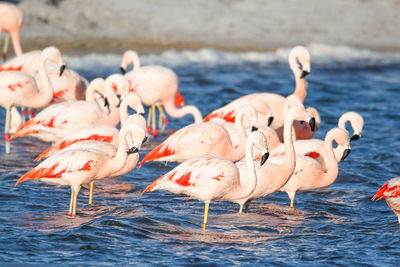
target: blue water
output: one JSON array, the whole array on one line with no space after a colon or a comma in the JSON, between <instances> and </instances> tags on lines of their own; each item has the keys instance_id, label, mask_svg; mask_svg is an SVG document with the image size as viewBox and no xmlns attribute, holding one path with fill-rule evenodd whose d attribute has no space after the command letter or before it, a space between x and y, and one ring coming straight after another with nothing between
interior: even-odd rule
<instances>
[{"instance_id":1,"label":"blue water","mask_svg":"<svg viewBox=\"0 0 400 267\"><path fill-rule=\"evenodd\" d=\"M398 113L400 93L400 61L398 55L353 52L353 57L344 59L339 48L334 54L318 54L314 50L311 73L308 77L308 94L305 105L317 107L323 123L315 138L323 138L326 132L336 125L341 114L350 110L358 112L364 117L365 125L362 138L352 144L352 153L340 166L339 178L330 187L315 191L301 192L296 195L295 209L288 209L289 201L285 193L278 192L252 203L247 214L237 214L238 206L229 202L211 202L207 232L202 232L203 203L186 197L158 191L141 195L141 191L152 181L173 168L177 164L152 163L121 177L103 180L97 183L94 199L96 207L87 206L88 190L83 189L79 196L78 210L79 218L71 219L66 217L70 193L69 188L52 186L35 181L27 181L14 188L17 179L36 164L33 159L49 145L33 139L19 139L12 143L12 153L8 155L0 154L0 262L17 263L58 263L73 265L151 264L174 265L225 265L238 264L249 265L318 266L335 265L392 266L398 263L400 255L399 227L396 217L384 201L373 202L369 200L384 182L400 173L400 122ZM197 105L204 115L244 94L267 91L287 95L293 91L294 81L285 58L287 50L278 53L252 54L239 54L214 51L171 52L144 56L144 64L159 62L171 67L178 73L182 91L187 103ZM119 55L92 55L87 57L66 57L70 65L89 79L118 71ZM190 116L180 120L170 119L169 128L177 129L192 122ZM139 155L144 156L154 145L162 140L162 136L146 145ZM0 116L4 120L4 110Z\"/></svg>"}]
</instances>

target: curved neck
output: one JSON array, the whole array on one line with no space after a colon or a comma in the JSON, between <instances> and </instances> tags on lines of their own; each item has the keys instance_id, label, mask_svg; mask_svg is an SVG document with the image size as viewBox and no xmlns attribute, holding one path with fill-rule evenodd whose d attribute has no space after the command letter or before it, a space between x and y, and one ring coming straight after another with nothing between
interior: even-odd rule
<instances>
[{"instance_id":1,"label":"curved neck","mask_svg":"<svg viewBox=\"0 0 400 267\"><path fill-rule=\"evenodd\" d=\"M293 93L294 95L298 96L303 103L306 97L307 93L307 83L305 78L300 78L302 71L299 67L299 65L295 56L294 55L289 58L289 64L292 71L294 75L295 81L295 89Z\"/></svg>"},{"instance_id":2,"label":"curved neck","mask_svg":"<svg viewBox=\"0 0 400 267\"><path fill-rule=\"evenodd\" d=\"M172 101L168 101L167 103L164 103L164 107L166 111L171 117L176 118L180 118L185 116L186 115L191 114L194 118L194 123L198 123L202 122L203 118L199 109L196 107L192 105L187 105L181 108L176 108Z\"/></svg>"},{"instance_id":3,"label":"curved neck","mask_svg":"<svg viewBox=\"0 0 400 267\"><path fill-rule=\"evenodd\" d=\"M92 102L93 103L97 102L96 100L95 93L96 91L102 94L104 94L104 79L100 78L97 78L90 83L86 90L85 96L85 100L88 102Z\"/></svg>"},{"instance_id":4,"label":"curved neck","mask_svg":"<svg viewBox=\"0 0 400 267\"><path fill-rule=\"evenodd\" d=\"M49 104L53 97L53 88L51 83L45 66L46 64L47 58L41 58L39 62L39 66L38 70L39 74L42 84L42 89L40 93L35 95L35 96L31 101L30 109L31 108L42 108Z\"/></svg>"},{"instance_id":5,"label":"curved neck","mask_svg":"<svg viewBox=\"0 0 400 267\"><path fill-rule=\"evenodd\" d=\"M294 131L293 126L294 118L292 114L288 113L287 114L284 125L284 150L285 152L284 159L283 163L278 166L281 170L278 175L286 175L290 176L288 177L289 179L295 169L296 163L296 158L293 141L293 135Z\"/></svg>"},{"instance_id":6,"label":"curved neck","mask_svg":"<svg viewBox=\"0 0 400 267\"><path fill-rule=\"evenodd\" d=\"M140 68L141 64L140 65L140 60L138 54L134 51L131 50L124 53L123 60L122 67L126 68L127 67L132 63L133 63L133 71L135 71Z\"/></svg>"},{"instance_id":7,"label":"curved neck","mask_svg":"<svg viewBox=\"0 0 400 267\"><path fill-rule=\"evenodd\" d=\"M317 182L319 187L325 187L331 185L336 179L338 175L338 163L336 160L333 148L332 146L333 142L333 138L328 134L325 139L324 145L327 156L326 167L327 171L324 174L324 175L323 179L318 179Z\"/></svg>"},{"instance_id":8,"label":"curved neck","mask_svg":"<svg viewBox=\"0 0 400 267\"><path fill-rule=\"evenodd\" d=\"M232 147L231 153L231 157L232 161L237 161L242 159L245 145L247 150L246 142L247 138L246 132L243 125L243 121L244 115L243 113L239 111L236 117L235 121L235 125L236 131L239 137L239 143L236 147Z\"/></svg>"}]
</instances>

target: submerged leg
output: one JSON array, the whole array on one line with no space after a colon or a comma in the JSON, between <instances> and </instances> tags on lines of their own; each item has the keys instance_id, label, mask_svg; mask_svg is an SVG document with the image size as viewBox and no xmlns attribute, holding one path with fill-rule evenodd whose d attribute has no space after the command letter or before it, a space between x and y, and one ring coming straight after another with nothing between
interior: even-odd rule
<instances>
[{"instance_id":1,"label":"submerged leg","mask_svg":"<svg viewBox=\"0 0 400 267\"><path fill-rule=\"evenodd\" d=\"M152 132L152 128L151 127L152 123L152 119L154 110L154 106L150 106L149 109L147 120L147 130L148 134L150 134L151 136Z\"/></svg>"},{"instance_id":2,"label":"submerged leg","mask_svg":"<svg viewBox=\"0 0 400 267\"><path fill-rule=\"evenodd\" d=\"M242 213L244 204L240 204L239 213Z\"/></svg>"},{"instance_id":3,"label":"submerged leg","mask_svg":"<svg viewBox=\"0 0 400 267\"><path fill-rule=\"evenodd\" d=\"M5 62L7 58L7 54L9 43L10 37L8 33L6 31L5 37L2 54L3 61Z\"/></svg>"},{"instance_id":4,"label":"submerged leg","mask_svg":"<svg viewBox=\"0 0 400 267\"><path fill-rule=\"evenodd\" d=\"M68 216L72 217L72 213L74 202L74 191L71 187L71 194L70 203L69 207Z\"/></svg>"},{"instance_id":5,"label":"submerged leg","mask_svg":"<svg viewBox=\"0 0 400 267\"><path fill-rule=\"evenodd\" d=\"M74 195L73 206L72 213L72 217L76 217L77 201L77 197L81 188L81 186L79 186L78 191L77 189Z\"/></svg>"},{"instance_id":6,"label":"submerged leg","mask_svg":"<svg viewBox=\"0 0 400 267\"><path fill-rule=\"evenodd\" d=\"M204 214L204 218L202 226L202 230L205 231L206 229L208 215L209 205L210 203L209 202L205 202Z\"/></svg>"},{"instance_id":7,"label":"submerged leg","mask_svg":"<svg viewBox=\"0 0 400 267\"><path fill-rule=\"evenodd\" d=\"M164 130L165 130L165 128L168 122L168 120L163 109L163 108L162 104L157 104L157 108L159 109L160 116L159 114L159 129Z\"/></svg>"},{"instance_id":8,"label":"submerged leg","mask_svg":"<svg viewBox=\"0 0 400 267\"><path fill-rule=\"evenodd\" d=\"M94 182L90 182L89 186L90 184L89 199L89 203L88 203L89 205L93 205L93 196L94 186Z\"/></svg>"},{"instance_id":9,"label":"submerged leg","mask_svg":"<svg viewBox=\"0 0 400 267\"><path fill-rule=\"evenodd\" d=\"M288 195L290 199L290 208L294 208L294 204L295 192L292 192L288 193Z\"/></svg>"},{"instance_id":10,"label":"submerged leg","mask_svg":"<svg viewBox=\"0 0 400 267\"><path fill-rule=\"evenodd\" d=\"M156 108L153 104L152 109L153 107L152 120L152 134L155 138L157 136L156 123Z\"/></svg>"},{"instance_id":11,"label":"submerged leg","mask_svg":"<svg viewBox=\"0 0 400 267\"><path fill-rule=\"evenodd\" d=\"M11 114L11 107L7 107L9 108L6 108L6 118L4 132L5 146L5 150L6 154L9 154L10 152L10 132Z\"/></svg>"}]
</instances>

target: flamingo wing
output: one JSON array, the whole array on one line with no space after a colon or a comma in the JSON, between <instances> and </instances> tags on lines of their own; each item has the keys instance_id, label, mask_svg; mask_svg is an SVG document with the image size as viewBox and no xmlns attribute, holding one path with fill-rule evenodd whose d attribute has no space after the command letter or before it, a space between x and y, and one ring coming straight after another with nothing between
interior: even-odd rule
<instances>
[{"instance_id":1,"label":"flamingo wing","mask_svg":"<svg viewBox=\"0 0 400 267\"><path fill-rule=\"evenodd\" d=\"M384 198L392 198L399 197L400 195L400 178L394 178L385 183L377 192L372 198L372 200L373 200L377 199L380 200Z\"/></svg>"}]
</instances>

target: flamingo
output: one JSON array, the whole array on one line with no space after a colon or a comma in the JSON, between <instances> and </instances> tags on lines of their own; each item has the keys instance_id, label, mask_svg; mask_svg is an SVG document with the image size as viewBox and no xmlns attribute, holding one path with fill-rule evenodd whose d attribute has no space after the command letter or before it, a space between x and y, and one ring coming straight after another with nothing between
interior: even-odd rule
<instances>
[{"instance_id":1,"label":"flamingo","mask_svg":"<svg viewBox=\"0 0 400 267\"><path fill-rule=\"evenodd\" d=\"M47 142L56 142L60 139L77 130L85 127L91 124L101 124L115 126L120 122L119 111L119 104L120 102L115 93L113 87L129 87L128 81L121 75L117 74L113 74L106 79L104 88L106 97L110 108L106 111L96 103L81 101L68 101L50 105L39 113L32 119L28 121L23 125L13 134L12 139L25 136L31 136Z\"/></svg>"},{"instance_id":2,"label":"flamingo","mask_svg":"<svg viewBox=\"0 0 400 267\"><path fill-rule=\"evenodd\" d=\"M264 164L268 157L268 151L265 138L261 132L256 131L250 133L246 142L245 153L248 174L245 181L241 179L239 171L235 164L231 161L225 158L208 156L199 157L183 162L172 170L154 181L142 192L144 193L156 190L163 190L178 194L185 194L205 202L203 225L201 229L206 230L209 205L211 200L228 200L230 201L243 198L252 193L256 186L258 180L255 170L254 162L252 156L253 146L263 151L263 156L260 165Z\"/></svg>"},{"instance_id":3,"label":"flamingo","mask_svg":"<svg viewBox=\"0 0 400 267\"><path fill-rule=\"evenodd\" d=\"M175 72L168 68L156 65L145 66L141 67L139 58L136 52L128 49L123 55L121 63L121 71L124 73L130 84L130 90L138 94L142 100L143 104L150 107L147 122L149 131L155 136L157 135L156 122L156 107L160 110L159 121L159 128L164 129L168 121L163 109L164 107L167 114L174 118L180 118L190 113L194 118L194 122L198 123L202 121L202 115L198 108L192 105L188 105L178 108L181 105L185 105L184 99L179 90L179 85L178 78ZM133 61L133 70L125 74L127 68Z\"/></svg>"},{"instance_id":4,"label":"flamingo","mask_svg":"<svg viewBox=\"0 0 400 267\"><path fill-rule=\"evenodd\" d=\"M101 151L105 153L110 157L114 157L116 155L118 147L118 140L119 131L117 131L117 141L114 143L96 139L86 139L82 141L76 142L68 146L63 149L55 152L60 154L60 151L66 151L80 149L96 149ZM139 156L138 152L133 154L129 155L123 167L118 171L116 173L110 174L110 177L114 177L123 175L131 171L135 168L139 160ZM145 137L142 142L142 146L146 142L147 138L146 121L142 115L134 114L128 117L124 124L124 125L131 124L136 124L142 127L142 131ZM93 203L94 181L89 183L89 205L92 205ZM126 140L129 146L129 139ZM56 153L51 153L50 156L54 155Z\"/></svg>"},{"instance_id":5,"label":"flamingo","mask_svg":"<svg viewBox=\"0 0 400 267\"><path fill-rule=\"evenodd\" d=\"M226 114L233 114L237 107L250 102L255 99L259 99L263 100L269 104L272 113L274 117L271 127L276 130L284 126L284 113L285 115L284 107L285 97L274 93L255 93L253 94L245 95L235 100L231 103L212 112L206 116L204 120L207 121L215 117L224 118ZM305 78L310 72L310 55L306 48L302 46L296 46L291 51L289 55L289 64L295 78L296 86L293 94L299 97L302 104L306 98L307 90L307 86ZM300 68L298 62L301 64L302 68Z\"/></svg>"},{"instance_id":6,"label":"flamingo","mask_svg":"<svg viewBox=\"0 0 400 267\"><path fill-rule=\"evenodd\" d=\"M20 28L23 22L24 14L22 10L17 6L13 4L4 2L0 2L0 34L4 30L10 34L11 36L15 54L17 56L22 54L22 50L20 42L19 31L20 33ZM6 61L9 40L9 36L7 33L6 36L3 48L3 61Z\"/></svg>"},{"instance_id":7,"label":"flamingo","mask_svg":"<svg viewBox=\"0 0 400 267\"><path fill-rule=\"evenodd\" d=\"M155 161L172 161L181 162L196 157L204 155L217 156L224 157L232 161L238 161L244 157L244 149L247 137L243 125L243 119L245 115L250 114L249 118L254 118L253 126L256 127L257 123L257 116L255 108L250 105L244 105L239 111L237 116L235 122L240 139L239 145L235 147L233 146L228 133L226 129L219 124L209 122L195 123L187 126L179 130L170 136L146 155L139 164L139 168L144 162Z\"/></svg>"},{"instance_id":8,"label":"flamingo","mask_svg":"<svg viewBox=\"0 0 400 267\"><path fill-rule=\"evenodd\" d=\"M240 205L239 213L242 212L244 205L248 206L252 200L264 197L278 190L285 185L294 172L296 164L296 157L293 144L292 127L295 120L303 120L308 121L311 128L315 127L315 118L305 109L303 105L293 105L288 111L285 117L284 132L284 143L285 155L282 162L278 163L268 162L262 166L256 167L256 173L258 178L256 187L251 194L243 198L235 200L234 202ZM248 166L242 162L238 162L236 165L240 172L240 177L246 177L247 170Z\"/></svg>"},{"instance_id":9,"label":"flamingo","mask_svg":"<svg viewBox=\"0 0 400 267\"><path fill-rule=\"evenodd\" d=\"M324 141L319 139L312 139L308 140L297 140L294 142L296 154L310 157L318 161L324 170L326 171L327 153L324 148L325 148ZM346 130L345 126L347 121L350 121L351 125L353 129L354 133L350 140L351 141L358 140L362 133L363 125L364 125L362 116L355 112L346 112L339 118L338 127L344 130ZM345 147L341 146L337 146L334 150L334 154L337 162L340 162L344 151ZM271 149L271 157L279 156L284 153L283 145L279 145L275 149Z\"/></svg>"},{"instance_id":10,"label":"flamingo","mask_svg":"<svg viewBox=\"0 0 400 267\"><path fill-rule=\"evenodd\" d=\"M15 186L24 181L38 179L60 185L69 185L71 188L71 197L68 215L71 217L76 217L77 197L82 185L86 185L95 180L107 177L117 172L123 168L127 159L130 154L138 152L145 136L141 126L134 124L130 124L124 126L121 130L119 136L119 144L118 149L114 157L110 157L105 153L96 149L78 149L65 151L58 153L53 156L48 158L26 173L16 182ZM133 145L128 146L126 138L129 133L132 137L132 141Z\"/></svg>"},{"instance_id":11,"label":"flamingo","mask_svg":"<svg viewBox=\"0 0 400 267\"><path fill-rule=\"evenodd\" d=\"M294 198L297 191L312 190L329 186L335 181L338 175L338 162L335 157L332 145L334 140L339 146L344 146L345 148L342 155L341 160L344 160L349 154L351 150L350 145L350 140L347 131L339 128L333 128L326 135L324 143L324 148L327 153L327 167L326 172L324 169L318 162L310 157L298 155L296 155L296 168L289 180L280 190L286 192L290 199L290 207L294 207ZM275 157L270 159L270 162L278 163L282 161L282 157ZM317 151L317 153L322 153L322 151Z\"/></svg>"},{"instance_id":12,"label":"flamingo","mask_svg":"<svg viewBox=\"0 0 400 267\"><path fill-rule=\"evenodd\" d=\"M400 223L400 197L399 199L400 193L400 177L395 177L386 182L377 192L372 198L372 200L378 200L385 199L388 205L393 211L398 218L399 225Z\"/></svg>"},{"instance_id":13,"label":"flamingo","mask_svg":"<svg viewBox=\"0 0 400 267\"><path fill-rule=\"evenodd\" d=\"M6 144L5 147L7 155L10 151L10 134L11 108L15 106L24 106L32 108L41 108L47 105L51 101L53 93L53 89L48 77L45 67L45 63L50 60L57 62L59 66L59 75L62 75L65 68L65 63L61 56L61 54L57 48L53 47L49 47L43 50L40 60L40 66L39 70L43 81L43 88L42 92L39 92L36 81L34 79L31 75L21 72L11 71L0 72L0 106L6 108L5 134L4 136Z\"/></svg>"},{"instance_id":14,"label":"flamingo","mask_svg":"<svg viewBox=\"0 0 400 267\"><path fill-rule=\"evenodd\" d=\"M112 144L116 146L118 145L118 140L119 130L115 127L106 125L92 124L68 135L58 141L39 155L35 160L42 160L66 148L75 143L87 140L93 140L107 142ZM120 115L122 126L134 122L139 124L143 126L142 127L146 128L146 122L143 117L144 113L144 109L140 101L140 98L134 93L130 92L124 99L121 103L120 110ZM130 115L128 118L128 106L135 110L139 114Z\"/></svg>"}]
</instances>

